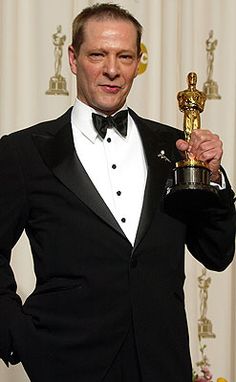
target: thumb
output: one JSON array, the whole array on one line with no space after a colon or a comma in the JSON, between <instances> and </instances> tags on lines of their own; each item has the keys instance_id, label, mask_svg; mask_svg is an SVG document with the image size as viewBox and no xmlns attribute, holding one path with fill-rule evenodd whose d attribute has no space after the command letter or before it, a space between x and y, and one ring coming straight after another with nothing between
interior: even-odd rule
<instances>
[{"instance_id":1,"label":"thumb","mask_svg":"<svg viewBox=\"0 0 236 382\"><path fill-rule=\"evenodd\" d=\"M187 151L189 146L188 142L186 142L186 141L182 139L178 139L176 142L176 146L178 150L182 152Z\"/></svg>"}]
</instances>

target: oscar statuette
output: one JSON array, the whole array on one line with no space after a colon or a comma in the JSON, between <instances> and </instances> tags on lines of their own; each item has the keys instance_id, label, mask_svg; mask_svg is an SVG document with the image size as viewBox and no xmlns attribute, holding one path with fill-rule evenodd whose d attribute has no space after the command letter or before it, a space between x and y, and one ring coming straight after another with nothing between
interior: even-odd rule
<instances>
[{"instance_id":1,"label":"oscar statuette","mask_svg":"<svg viewBox=\"0 0 236 382\"><path fill-rule=\"evenodd\" d=\"M213 31L211 30L208 38L206 41L207 61L207 80L204 84L203 87L203 91L206 95L208 99L221 99L221 97L218 92L218 86L217 82L213 80L213 72L214 56L214 52L216 48L217 44L217 40L214 40L213 35Z\"/></svg>"},{"instance_id":2,"label":"oscar statuette","mask_svg":"<svg viewBox=\"0 0 236 382\"><path fill-rule=\"evenodd\" d=\"M64 95L68 96L69 92L67 91L67 87L66 80L61 74L62 65L63 47L64 43L66 39L66 36L62 34L62 28L60 24L57 28L56 34L55 32L52 37L53 39L54 50L55 62L54 64L55 74L50 78L49 83L49 89L44 93L47 95Z\"/></svg>"},{"instance_id":3,"label":"oscar statuette","mask_svg":"<svg viewBox=\"0 0 236 382\"><path fill-rule=\"evenodd\" d=\"M183 203L188 206L188 202L201 205L207 203L215 203L218 193L215 187L210 184L210 180L211 172L206 163L195 158L190 153L186 152L184 159L178 162L173 170L173 176L172 185L168 187L165 199L165 203L169 208ZM197 79L196 73L190 72L187 77L188 87L186 90L180 91L177 95L178 102L180 111L184 113L183 126L185 139L188 143L190 139L192 131L201 127L200 114L204 109L206 98L205 93L196 89Z\"/></svg>"}]
</instances>

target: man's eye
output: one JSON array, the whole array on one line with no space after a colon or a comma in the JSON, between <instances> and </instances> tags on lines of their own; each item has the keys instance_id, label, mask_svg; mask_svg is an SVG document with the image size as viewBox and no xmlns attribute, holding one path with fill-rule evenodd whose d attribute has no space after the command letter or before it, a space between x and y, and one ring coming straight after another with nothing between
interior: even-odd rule
<instances>
[{"instance_id":1,"label":"man's eye","mask_svg":"<svg viewBox=\"0 0 236 382\"><path fill-rule=\"evenodd\" d=\"M132 60L133 57L130 55L124 54L120 56L121 59L126 60Z\"/></svg>"},{"instance_id":2,"label":"man's eye","mask_svg":"<svg viewBox=\"0 0 236 382\"><path fill-rule=\"evenodd\" d=\"M95 58L99 58L103 57L103 54L99 52L94 52L90 54L90 57Z\"/></svg>"}]
</instances>

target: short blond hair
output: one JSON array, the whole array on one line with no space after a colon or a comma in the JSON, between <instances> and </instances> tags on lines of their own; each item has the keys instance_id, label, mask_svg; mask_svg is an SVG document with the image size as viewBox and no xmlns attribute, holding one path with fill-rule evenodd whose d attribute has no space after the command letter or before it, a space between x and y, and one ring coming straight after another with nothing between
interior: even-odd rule
<instances>
[{"instance_id":1,"label":"short blond hair","mask_svg":"<svg viewBox=\"0 0 236 382\"><path fill-rule=\"evenodd\" d=\"M83 9L81 13L77 15L73 22L72 27L72 45L77 55L79 53L80 47L84 40L84 29L85 25L90 19L101 20L108 20L112 19L117 20L122 20L130 22L135 26L137 33L137 54L140 55L141 51L142 26L133 15L119 5L110 3L98 3L90 7Z\"/></svg>"}]
</instances>

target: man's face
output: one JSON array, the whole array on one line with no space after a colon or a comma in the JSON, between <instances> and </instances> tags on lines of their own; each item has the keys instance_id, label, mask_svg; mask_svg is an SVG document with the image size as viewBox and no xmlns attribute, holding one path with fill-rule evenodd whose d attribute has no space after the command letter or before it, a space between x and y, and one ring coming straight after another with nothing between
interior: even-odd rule
<instances>
[{"instance_id":1,"label":"man's face","mask_svg":"<svg viewBox=\"0 0 236 382\"><path fill-rule=\"evenodd\" d=\"M96 110L108 115L112 114L122 107L131 88L133 81L137 74L140 58L137 53L137 32L134 25L130 22L121 20L105 20L99 21L91 19L86 23L84 33L84 40L77 55L71 45L69 48L69 59L72 72L76 75L77 81L77 97L83 102Z\"/></svg>"}]
</instances>

